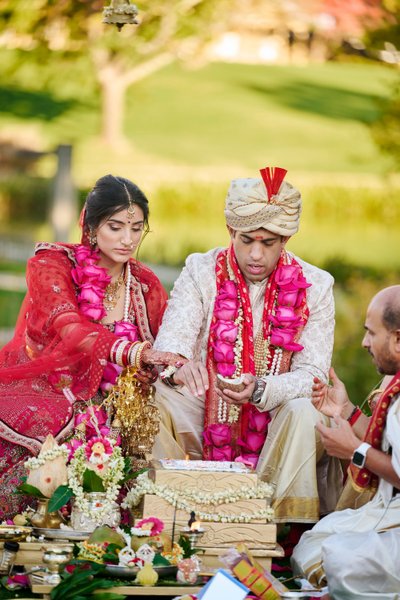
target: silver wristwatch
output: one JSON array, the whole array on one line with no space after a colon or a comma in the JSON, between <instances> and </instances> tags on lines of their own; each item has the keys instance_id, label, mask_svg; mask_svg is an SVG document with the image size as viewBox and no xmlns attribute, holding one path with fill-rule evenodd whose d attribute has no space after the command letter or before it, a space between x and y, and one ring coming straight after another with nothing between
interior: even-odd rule
<instances>
[{"instance_id":1,"label":"silver wristwatch","mask_svg":"<svg viewBox=\"0 0 400 600\"><path fill-rule=\"evenodd\" d=\"M262 379L258 378L257 378L255 383L255 387L251 398L250 399L250 403L256 405L260 404L263 395L266 387L267 382Z\"/></svg>"}]
</instances>

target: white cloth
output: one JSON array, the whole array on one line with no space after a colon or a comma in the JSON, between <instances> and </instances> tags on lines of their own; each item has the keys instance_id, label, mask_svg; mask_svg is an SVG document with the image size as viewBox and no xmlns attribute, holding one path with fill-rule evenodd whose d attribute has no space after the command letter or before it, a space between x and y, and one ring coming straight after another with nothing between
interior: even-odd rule
<instances>
[{"instance_id":1,"label":"white cloth","mask_svg":"<svg viewBox=\"0 0 400 600\"><path fill-rule=\"evenodd\" d=\"M377 600L389 600L400 599L400 571L398 565L400 557L400 493L395 493L392 485L381 478L377 492L372 500L356 510L350 509L335 512L324 518L309 531L304 534L293 552L292 561L294 572L306 577L312 582L324 582L324 575L328 583L329 592L333 600L356 600L360 599ZM399 476L400 430L400 400L397 396L389 410L382 448L386 452L392 447L392 463Z\"/></svg>"},{"instance_id":2,"label":"white cloth","mask_svg":"<svg viewBox=\"0 0 400 600\"><path fill-rule=\"evenodd\" d=\"M328 461L324 460L320 470L322 476L321 483L318 489L316 462L324 456L315 433L315 423L324 417L313 408L310 400L313 380L316 376L326 381L332 353L334 325L334 304L332 291L333 279L330 274L295 257L302 267L305 278L312 284L307 290L307 303L310 315L298 341L305 349L293 354L290 371L284 374L264 377L266 386L261 402L257 407L262 411L272 411L273 420L270 424L267 439L260 456L258 472L261 478L275 484L275 494L273 500L277 521L292 521L315 522L319 517L321 508L324 512L334 509L339 489L338 477L333 477ZM194 254L188 257L185 267L175 284L154 347L159 350L175 352L188 358L205 363L209 333L216 293L215 262L221 249L217 248L204 254ZM171 413L177 440L192 459L201 458L204 415L204 398L193 397L187 389L171 390L163 384L158 384L158 401ZM261 324L265 283L248 284L255 332ZM319 507L319 494L326 484L327 476L334 485ZM162 451L159 443L157 451Z\"/></svg>"}]
</instances>

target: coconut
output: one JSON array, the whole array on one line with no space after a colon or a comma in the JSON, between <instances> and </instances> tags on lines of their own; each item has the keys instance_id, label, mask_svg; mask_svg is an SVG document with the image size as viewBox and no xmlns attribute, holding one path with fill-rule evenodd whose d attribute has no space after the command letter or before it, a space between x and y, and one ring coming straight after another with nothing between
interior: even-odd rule
<instances>
[{"instance_id":1,"label":"coconut","mask_svg":"<svg viewBox=\"0 0 400 600\"><path fill-rule=\"evenodd\" d=\"M243 374L236 378L226 378L219 374L217 374L217 380L216 378L217 387L221 390L228 389L234 392L240 392L247 386L243 381Z\"/></svg>"},{"instance_id":2,"label":"coconut","mask_svg":"<svg viewBox=\"0 0 400 600\"><path fill-rule=\"evenodd\" d=\"M101 545L105 543L111 544L115 544L121 547L121 548L125 547L126 543L123 536L119 533L107 525L103 525L96 528L91 534L88 540L89 543L93 543Z\"/></svg>"},{"instance_id":3,"label":"coconut","mask_svg":"<svg viewBox=\"0 0 400 600\"><path fill-rule=\"evenodd\" d=\"M30 469L27 479L27 483L39 489L45 498L50 498L54 492L59 486L67 483L67 475L66 458L64 455L60 455L52 459L47 459L43 465L36 469ZM53 436L50 433L46 438L39 453L38 457L42 456L46 453L58 447L57 443Z\"/></svg>"}]
</instances>

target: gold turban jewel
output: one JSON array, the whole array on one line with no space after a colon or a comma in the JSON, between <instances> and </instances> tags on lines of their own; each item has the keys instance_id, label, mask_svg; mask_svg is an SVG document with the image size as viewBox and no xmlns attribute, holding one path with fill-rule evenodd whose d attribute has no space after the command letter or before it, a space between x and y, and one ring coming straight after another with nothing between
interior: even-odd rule
<instances>
[{"instance_id":1,"label":"gold turban jewel","mask_svg":"<svg viewBox=\"0 0 400 600\"><path fill-rule=\"evenodd\" d=\"M233 229L248 232L263 228L276 234L289 237L298 231L301 211L301 196L299 191L287 182L283 181L287 171L278 167L274 168L266 167L260 170L262 179L250 178L236 179L231 181L226 200L225 213L227 225Z\"/></svg>"}]
</instances>

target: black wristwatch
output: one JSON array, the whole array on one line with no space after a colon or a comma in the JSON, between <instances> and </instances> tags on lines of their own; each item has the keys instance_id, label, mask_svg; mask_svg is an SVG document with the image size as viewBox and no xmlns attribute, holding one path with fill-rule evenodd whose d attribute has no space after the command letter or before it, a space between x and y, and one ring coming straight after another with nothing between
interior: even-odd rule
<instances>
[{"instance_id":1,"label":"black wristwatch","mask_svg":"<svg viewBox=\"0 0 400 600\"><path fill-rule=\"evenodd\" d=\"M354 452L351 461L354 465L360 468L364 467L366 460L366 456L368 451L371 446L371 445L365 442L363 442Z\"/></svg>"}]
</instances>

